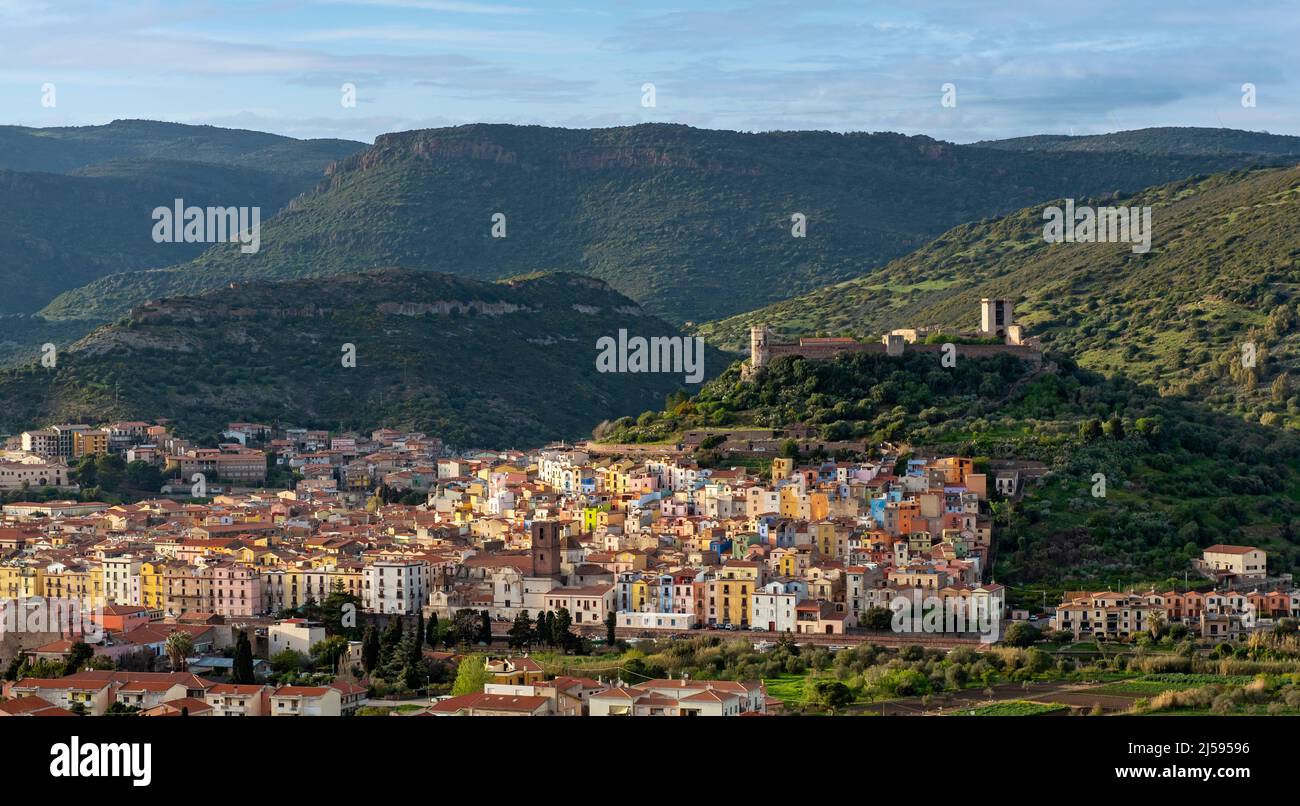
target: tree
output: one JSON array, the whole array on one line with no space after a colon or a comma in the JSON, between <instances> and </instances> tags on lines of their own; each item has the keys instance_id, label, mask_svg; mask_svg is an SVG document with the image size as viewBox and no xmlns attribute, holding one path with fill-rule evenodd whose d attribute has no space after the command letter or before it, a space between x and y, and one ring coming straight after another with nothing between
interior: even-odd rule
<instances>
[{"instance_id":1,"label":"tree","mask_svg":"<svg viewBox=\"0 0 1300 806\"><path fill-rule=\"evenodd\" d=\"M1015 622L1008 627L1003 643L1013 647L1026 648L1041 640L1041 632L1031 624L1022 621Z\"/></svg>"},{"instance_id":2,"label":"tree","mask_svg":"<svg viewBox=\"0 0 1300 806\"><path fill-rule=\"evenodd\" d=\"M1125 439L1125 430L1121 419L1116 412L1107 421L1104 426L1104 432L1114 440L1119 441Z\"/></svg>"},{"instance_id":3,"label":"tree","mask_svg":"<svg viewBox=\"0 0 1300 806\"><path fill-rule=\"evenodd\" d=\"M515 649L523 649L531 645L534 635L532 623L527 611L521 611L516 617L509 632L509 645Z\"/></svg>"},{"instance_id":4,"label":"tree","mask_svg":"<svg viewBox=\"0 0 1300 806\"><path fill-rule=\"evenodd\" d=\"M865 621L869 629L876 631L882 631L891 630L893 623L893 613L890 609L883 607L875 606L868 609L865 613Z\"/></svg>"},{"instance_id":5,"label":"tree","mask_svg":"<svg viewBox=\"0 0 1300 806\"><path fill-rule=\"evenodd\" d=\"M404 639L404 665L408 668L418 668L421 664L423 655L422 650L422 641L423 637L421 631L413 631L411 635Z\"/></svg>"},{"instance_id":6,"label":"tree","mask_svg":"<svg viewBox=\"0 0 1300 806\"><path fill-rule=\"evenodd\" d=\"M72 644L65 666L65 674L73 674L81 670L82 667L94 654L93 648L83 641L77 641Z\"/></svg>"},{"instance_id":7,"label":"tree","mask_svg":"<svg viewBox=\"0 0 1300 806\"><path fill-rule=\"evenodd\" d=\"M482 610L480 613L480 622L478 634L478 640L486 644L490 644L492 639L491 620L488 610Z\"/></svg>"},{"instance_id":8,"label":"tree","mask_svg":"<svg viewBox=\"0 0 1300 806\"><path fill-rule=\"evenodd\" d=\"M1080 424L1080 435L1084 442L1093 442L1101 438L1103 431L1103 426L1100 420L1096 418L1092 418L1087 421Z\"/></svg>"},{"instance_id":9,"label":"tree","mask_svg":"<svg viewBox=\"0 0 1300 806\"><path fill-rule=\"evenodd\" d=\"M304 654L292 649L285 649L270 658L272 667L276 673L283 675L300 672L310 660Z\"/></svg>"},{"instance_id":10,"label":"tree","mask_svg":"<svg viewBox=\"0 0 1300 806\"><path fill-rule=\"evenodd\" d=\"M457 611L454 616L451 630L447 638L448 646L460 643L468 643L475 640L480 628L480 615L471 609L465 608Z\"/></svg>"},{"instance_id":11,"label":"tree","mask_svg":"<svg viewBox=\"0 0 1300 806\"><path fill-rule=\"evenodd\" d=\"M402 621L401 616L397 615L393 615L390 619L381 638L381 643L382 655L385 657L390 657L392 652L396 650L403 636Z\"/></svg>"},{"instance_id":12,"label":"tree","mask_svg":"<svg viewBox=\"0 0 1300 806\"><path fill-rule=\"evenodd\" d=\"M362 641L362 661L364 670L367 674L371 673L378 663L381 649L378 632L373 625L368 625L365 629Z\"/></svg>"},{"instance_id":13,"label":"tree","mask_svg":"<svg viewBox=\"0 0 1300 806\"><path fill-rule=\"evenodd\" d=\"M252 648L246 631L241 630L238 635L235 652L233 674L233 682L237 684L255 684L255 679Z\"/></svg>"},{"instance_id":14,"label":"tree","mask_svg":"<svg viewBox=\"0 0 1300 806\"><path fill-rule=\"evenodd\" d=\"M851 690L843 683L837 680L818 680L813 687L816 701L832 713L836 712L853 702L854 696Z\"/></svg>"},{"instance_id":15,"label":"tree","mask_svg":"<svg viewBox=\"0 0 1300 806\"><path fill-rule=\"evenodd\" d=\"M417 653L422 653L425 640L425 623L422 609L417 616L417 624L413 636Z\"/></svg>"},{"instance_id":16,"label":"tree","mask_svg":"<svg viewBox=\"0 0 1300 806\"><path fill-rule=\"evenodd\" d=\"M457 676L451 692L453 696L458 696L482 691L486 683L490 681L484 656L477 654L470 654L462 658L458 665Z\"/></svg>"},{"instance_id":17,"label":"tree","mask_svg":"<svg viewBox=\"0 0 1300 806\"><path fill-rule=\"evenodd\" d=\"M606 629L606 640L607 644L612 646L617 643L616 631L617 621L615 614L612 610L607 615L604 622Z\"/></svg>"},{"instance_id":18,"label":"tree","mask_svg":"<svg viewBox=\"0 0 1300 806\"><path fill-rule=\"evenodd\" d=\"M557 611L552 631L552 644L560 648L563 653L567 654L573 642L574 636L571 631L571 616L567 608L562 607Z\"/></svg>"},{"instance_id":19,"label":"tree","mask_svg":"<svg viewBox=\"0 0 1300 806\"><path fill-rule=\"evenodd\" d=\"M342 636L330 636L311 647L311 655L314 666L318 669L325 668L335 673L338 668L339 660L347 653L348 640Z\"/></svg>"},{"instance_id":20,"label":"tree","mask_svg":"<svg viewBox=\"0 0 1300 806\"><path fill-rule=\"evenodd\" d=\"M437 613L431 613L429 621L426 628L426 641L430 647L435 648L440 637L440 632L439 619Z\"/></svg>"},{"instance_id":21,"label":"tree","mask_svg":"<svg viewBox=\"0 0 1300 806\"><path fill-rule=\"evenodd\" d=\"M361 633L356 616L361 610L361 602L359 598L343 590L341 583L336 581L335 589L323 600L320 608L322 621L330 635L342 635L351 640L357 640Z\"/></svg>"},{"instance_id":22,"label":"tree","mask_svg":"<svg viewBox=\"0 0 1300 806\"><path fill-rule=\"evenodd\" d=\"M174 671L185 671L186 659L193 653L194 645L192 637L187 631L177 630L169 634L164 645L165 650Z\"/></svg>"}]
</instances>

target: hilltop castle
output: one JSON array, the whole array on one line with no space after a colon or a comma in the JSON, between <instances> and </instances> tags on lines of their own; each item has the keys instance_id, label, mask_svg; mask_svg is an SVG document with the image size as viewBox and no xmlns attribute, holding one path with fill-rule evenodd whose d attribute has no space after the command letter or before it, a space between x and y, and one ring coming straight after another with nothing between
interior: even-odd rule
<instances>
[{"instance_id":1,"label":"hilltop castle","mask_svg":"<svg viewBox=\"0 0 1300 806\"><path fill-rule=\"evenodd\" d=\"M924 344L926 337L945 332L939 327L906 328L893 330L883 335L880 342L861 342L849 337L826 337L799 338L797 342L775 342L768 324L751 327L751 359L745 370L746 378L765 367L775 358L786 355L796 355L812 360L829 360L843 353L866 352L883 353L889 356L902 356L908 348L920 352L941 352L942 344ZM979 331L956 333L957 337L983 340L1002 339L1002 343L955 344L959 356L982 357L1002 353L1015 355L1038 367L1042 361L1041 349L1036 338L1025 338L1022 326L1015 323L1012 300L984 298L981 302L981 322Z\"/></svg>"}]
</instances>

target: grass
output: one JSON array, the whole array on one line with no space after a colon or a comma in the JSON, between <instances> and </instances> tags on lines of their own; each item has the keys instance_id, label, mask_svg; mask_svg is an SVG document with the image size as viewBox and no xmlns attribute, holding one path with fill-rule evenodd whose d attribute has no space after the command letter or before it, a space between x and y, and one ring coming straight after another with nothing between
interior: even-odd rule
<instances>
[{"instance_id":1,"label":"grass","mask_svg":"<svg viewBox=\"0 0 1300 806\"><path fill-rule=\"evenodd\" d=\"M359 708L356 712L356 716L387 716L397 713L405 713L420 710L426 706L411 704L405 704L396 706L366 706Z\"/></svg>"},{"instance_id":2,"label":"grass","mask_svg":"<svg viewBox=\"0 0 1300 806\"><path fill-rule=\"evenodd\" d=\"M806 675L792 675L789 674L774 678L764 678L765 689L769 695L777 698L787 705L796 705L804 702L805 694L804 690Z\"/></svg>"},{"instance_id":3,"label":"grass","mask_svg":"<svg viewBox=\"0 0 1300 806\"><path fill-rule=\"evenodd\" d=\"M1035 716L1064 713L1069 711L1069 707L1065 705L1056 703L1042 703L1020 700L1011 700L977 707L972 709L963 708L949 714L957 716Z\"/></svg>"}]
</instances>

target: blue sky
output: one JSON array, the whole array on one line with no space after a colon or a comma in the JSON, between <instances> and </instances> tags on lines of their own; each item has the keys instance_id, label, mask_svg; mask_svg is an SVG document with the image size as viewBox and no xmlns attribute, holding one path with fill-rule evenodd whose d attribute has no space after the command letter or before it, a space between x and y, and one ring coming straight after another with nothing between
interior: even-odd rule
<instances>
[{"instance_id":1,"label":"blue sky","mask_svg":"<svg viewBox=\"0 0 1300 806\"><path fill-rule=\"evenodd\" d=\"M963 142L1036 133L1091 133L1160 125L1219 126L1300 135L1300 2L1111 2L821 2L763 3L434 0L170 0L0 0L0 123L41 126L95 124L118 118L146 118L257 129L301 137L344 137L368 141L382 132L483 121L587 127L666 121L737 130L805 129L897 131ZM340 86L356 85L356 107L342 107ZM1256 107L1243 108L1241 86L1256 85ZM945 82L956 86L956 107L939 103ZM656 107L643 108L641 87L655 84ZM55 84L55 107L42 106L42 84Z\"/></svg>"}]
</instances>

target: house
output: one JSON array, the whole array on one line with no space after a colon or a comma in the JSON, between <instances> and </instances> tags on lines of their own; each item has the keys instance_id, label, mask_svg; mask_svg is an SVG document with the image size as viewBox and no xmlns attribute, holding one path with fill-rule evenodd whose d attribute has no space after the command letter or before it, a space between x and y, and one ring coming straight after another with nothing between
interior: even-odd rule
<instances>
[{"instance_id":1,"label":"house","mask_svg":"<svg viewBox=\"0 0 1300 806\"><path fill-rule=\"evenodd\" d=\"M342 716L342 693L339 689L328 686L281 686L270 695L270 716Z\"/></svg>"},{"instance_id":2,"label":"house","mask_svg":"<svg viewBox=\"0 0 1300 806\"><path fill-rule=\"evenodd\" d=\"M485 662L486 670L492 675L494 683L506 685L528 685L541 682L545 679L545 669L533 659L526 657L520 658L488 658Z\"/></svg>"},{"instance_id":3,"label":"house","mask_svg":"<svg viewBox=\"0 0 1300 806\"><path fill-rule=\"evenodd\" d=\"M428 715L439 716L543 716L553 713L553 700L544 696L531 696L508 694L494 694L479 692L445 699L431 706L425 711Z\"/></svg>"},{"instance_id":4,"label":"house","mask_svg":"<svg viewBox=\"0 0 1300 806\"><path fill-rule=\"evenodd\" d=\"M5 685L5 696L18 699L36 697L47 703L75 712L82 711L93 716L102 716L113 703L112 684L109 680L85 680L77 674L62 678L28 678Z\"/></svg>"},{"instance_id":5,"label":"house","mask_svg":"<svg viewBox=\"0 0 1300 806\"><path fill-rule=\"evenodd\" d=\"M140 712L138 716L214 716L214 708L202 700L190 697L181 698L164 702Z\"/></svg>"},{"instance_id":6,"label":"house","mask_svg":"<svg viewBox=\"0 0 1300 806\"><path fill-rule=\"evenodd\" d=\"M0 717L9 716L77 716L74 712L55 705L39 696L34 695L0 702Z\"/></svg>"},{"instance_id":7,"label":"house","mask_svg":"<svg viewBox=\"0 0 1300 806\"><path fill-rule=\"evenodd\" d=\"M206 693L204 701L211 709L214 716L267 716L270 712L270 698L272 689L270 686L254 684L218 684L209 689Z\"/></svg>"},{"instance_id":8,"label":"house","mask_svg":"<svg viewBox=\"0 0 1300 806\"><path fill-rule=\"evenodd\" d=\"M323 624L299 618L279 620L267 628L268 654L272 657L286 650L290 650L304 654L310 654L311 647L326 638L326 630Z\"/></svg>"},{"instance_id":9,"label":"house","mask_svg":"<svg viewBox=\"0 0 1300 806\"><path fill-rule=\"evenodd\" d=\"M1227 581L1245 581L1262 580L1267 577L1267 553L1253 546L1241 546L1216 544L1204 549L1200 566L1202 572L1209 576Z\"/></svg>"},{"instance_id":10,"label":"house","mask_svg":"<svg viewBox=\"0 0 1300 806\"><path fill-rule=\"evenodd\" d=\"M747 713L766 713L768 697L761 681L702 681L683 679L660 679L647 681L633 686L615 686L591 695L589 700L590 716L735 716Z\"/></svg>"},{"instance_id":11,"label":"house","mask_svg":"<svg viewBox=\"0 0 1300 806\"><path fill-rule=\"evenodd\" d=\"M180 699L188 696L188 688L183 680L163 679L139 679L125 682L116 687L114 694L115 702L142 710L151 708L170 700Z\"/></svg>"}]
</instances>

